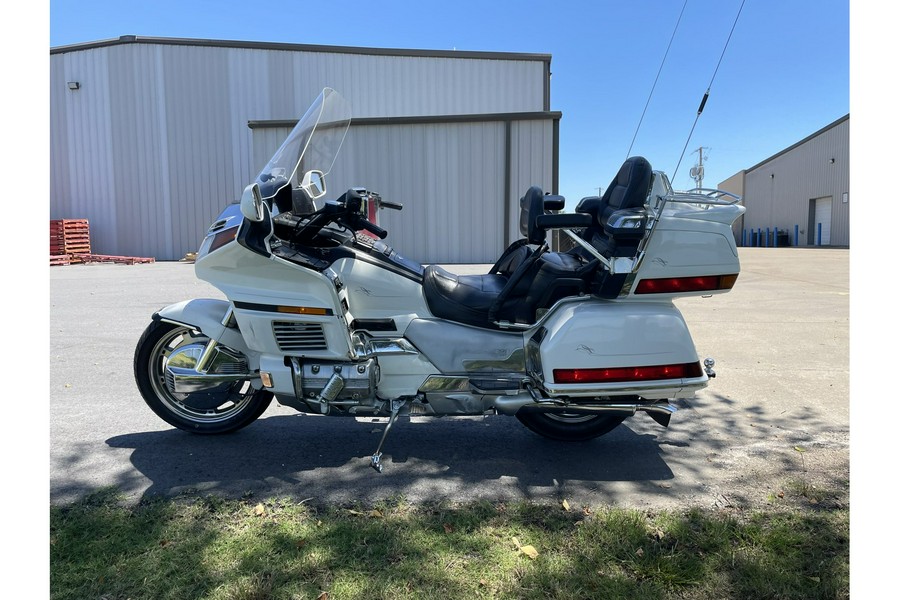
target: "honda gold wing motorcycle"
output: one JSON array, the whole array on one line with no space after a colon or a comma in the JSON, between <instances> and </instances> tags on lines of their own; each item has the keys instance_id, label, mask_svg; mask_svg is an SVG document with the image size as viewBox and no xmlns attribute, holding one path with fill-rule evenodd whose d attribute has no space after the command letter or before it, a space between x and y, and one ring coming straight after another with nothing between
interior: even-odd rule
<instances>
[{"instance_id":1,"label":"honda gold wing motorcycle","mask_svg":"<svg viewBox=\"0 0 900 600\"><path fill-rule=\"evenodd\" d=\"M133 359L137 386L149 407L168 424L198 434L234 432L259 418L274 397L282 405L316 415L390 418L370 464L381 473L383 443L398 416L459 416L496 414L514 416L535 433L558 440L585 440L606 434L627 418L643 412L665 427L676 410L672 400L690 397L715 376L712 358L701 362L684 318L673 302L674 298L725 293L735 284L740 266L731 224L744 212L738 197L718 190L673 191L667 176L638 155L627 159L602 197L583 198L572 213L563 212L565 199L531 186L520 199L520 239L509 246L486 274L459 275L437 265L422 266L382 242L389 233L375 223L376 210L399 210L403 207L366 188L353 188L326 202L326 180L350 125L349 105L336 91L324 89L237 204L229 205L209 228L195 259L196 276L221 290L227 299L191 299L159 309L139 340ZM571 241L569 251L551 251L547 235L557 229Z\"/></svg>"}]
</instances>

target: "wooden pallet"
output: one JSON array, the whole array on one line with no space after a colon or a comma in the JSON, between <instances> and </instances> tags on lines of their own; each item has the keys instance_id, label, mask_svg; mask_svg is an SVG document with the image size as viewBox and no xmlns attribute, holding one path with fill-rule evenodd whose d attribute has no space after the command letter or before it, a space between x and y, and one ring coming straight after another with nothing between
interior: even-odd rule
<instances>
[{"instance_id":1,"label":"wooden pallet","mask_svg":"<svg viewBox=\"0 0 900 600\"><path fill-rule=\"evenodd\" d=\"M62 266L71 264L70 257L67 255L54 255L50 254L50 266Z\"/></svg>"},{"instance_id":2,"label":"wooden pallet","mask_svg":"<svg viewBox=\"0 0 900 600\"><path fill-rule=\"evenodd\" d=\"M125 264L129 265L155 263L155 258L149 257L117 256L109 255L87 254L74 254L71 259L86 263L110 263Z\"/></svg>"},{"instance_id":3,"label":"wooden pallet","mask_svg":"<svg viewBox=\"0 0 900 600\"><path fill-rule=\"evenodd\" d=\"M50 221L49 235L50 255L91 254L89 223L87 219L61 219Z\"/></svg>"}]
</instances>

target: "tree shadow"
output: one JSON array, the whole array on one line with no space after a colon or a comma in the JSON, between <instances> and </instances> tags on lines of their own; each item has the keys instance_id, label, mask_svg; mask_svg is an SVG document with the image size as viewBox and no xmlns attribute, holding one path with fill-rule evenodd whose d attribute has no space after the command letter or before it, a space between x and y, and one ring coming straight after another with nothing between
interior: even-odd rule
<instances>
[{"instance_id":1,"label":"tree shadow","mask_svg":"<svg viewBox=\"0 0 900 600\"><path fill-rule=\"evenodd\" d=\"M378 475L368 464L385 425L381 422L355 422L351 420L296 415L267 417L238 432L222 436L200 436L174 430L135 433L112 437L105 442L111 447L133 449L129 460L141 477L121 476L116 485L128 495L171 496L193 491L237 498L252 495L267 496L314 497L320 500L344 502L362 498L373 499L399 495L412 499L438 500L462 496L468 498L553 499L569 491L597 490L611 483L671 480L674 474L663 459L657 437L622 426L603 437L588 442L568 443L547 440L523 428L514 418L488 417L481 419L402 419L393 426L384 449L384 472Z\"/></svg>"}]
</instances>

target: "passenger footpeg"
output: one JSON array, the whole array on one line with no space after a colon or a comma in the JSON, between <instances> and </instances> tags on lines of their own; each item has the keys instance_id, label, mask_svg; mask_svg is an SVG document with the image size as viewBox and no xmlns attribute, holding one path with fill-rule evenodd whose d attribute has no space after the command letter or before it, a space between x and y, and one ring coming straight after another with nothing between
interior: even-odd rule
<instances>
[{"instance_id":1,"label":"passenger footpeg","mask_svg":"<svg viewBox=\"0 0 900 600\"><path fill-rule=\"evenodd\" d=\"M371 467L380 473L384 470L381 461L382 454L381 450L389 431L396 420L400 410L404 403L404 401L391 401L391 413L390 418L381 437L379 444L375 452L371 457Z\"/></svg>"}]
</instances>

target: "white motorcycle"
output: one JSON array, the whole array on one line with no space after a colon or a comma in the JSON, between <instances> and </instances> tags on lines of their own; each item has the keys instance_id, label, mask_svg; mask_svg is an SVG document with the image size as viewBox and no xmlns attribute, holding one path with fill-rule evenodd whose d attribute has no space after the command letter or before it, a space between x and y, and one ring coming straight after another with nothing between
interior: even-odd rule
<instances>
[{"instance_id":1,"label":"white motorcycle","mask_svg":"<svg viewBox=\"0 0 900 600\"><path fill-rule=\"evenodd\" d=\"M671 399L690 397L715 375L711 358L701 364L687 325L672 298L723 293L732 289L740 268L731 224L744 212L736 196L715 189L674 192L666 176L641 157L628 158L602 197L583 198L573 213L562 213L565 199L531 186L521 199L520 228L523 238L510 246L485 275L457 275L437 265L421 266L382 242L388 232L372 222L371 209L402 209L369 190L354 187L335 200L317 203L326 195L326 179L350 125L349 107L340 94L325 88L238 203L227 207L211 226L196 257L196 275L222 291L228 300L191 299L158 310L137 344L134 360L136 382L145 402L166 422L185 431L207 434L232 432L258 419L274 397L280 404L318 415L390 417L370 464L380 473L383 441L399 415L450 416L497 414L514 416L535 433L558 440L587 440L607 433L633 414L643 412L665 427L676 410ZM546 237L557 228L574 242L568 251L551 252Z\"/></svg>"}]
</instances>

